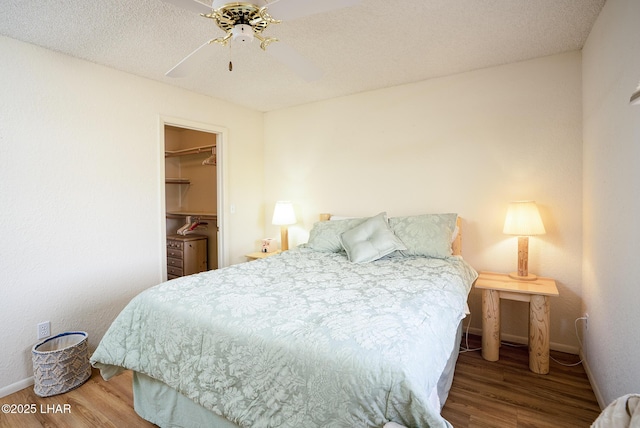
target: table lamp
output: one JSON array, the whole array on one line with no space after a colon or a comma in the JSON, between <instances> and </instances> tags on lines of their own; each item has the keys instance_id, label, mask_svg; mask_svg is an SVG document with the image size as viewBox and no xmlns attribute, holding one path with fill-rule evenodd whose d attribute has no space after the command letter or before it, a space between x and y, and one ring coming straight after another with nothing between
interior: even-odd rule
<instances>
[{"instance_id":1,"label":"table lamp","mask_svg":"<svg viewBox=\"0 0 640 428\"><path fill-rule=\"evenodd\" d=\"M281 248L283 251L288 250L288 225L296 224L296 218L292 203L288 201L278 201L275 206L272 220L272 224L276 225L280 225L281 233Z\"/></svg>"},{"instance_id":2,"label":"table lamp","mask_svg":"<svg viewBox=\"0 0 640 428\"><path fill-rule=\"evenodd\" d=\"M529 236L545 234L546 232L543 224L535 201L518 201L509 203L503 233L518 236L518 271L508 274L511 278L519 280L535 280L538 276L528 273L528 246Z\"/></svg>"}]
</instances>

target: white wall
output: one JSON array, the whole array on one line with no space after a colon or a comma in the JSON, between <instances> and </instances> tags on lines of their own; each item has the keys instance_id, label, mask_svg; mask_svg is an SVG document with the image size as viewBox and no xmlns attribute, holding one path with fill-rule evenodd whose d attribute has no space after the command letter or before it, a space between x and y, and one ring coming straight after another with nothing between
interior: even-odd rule
<instances>
[{"instance_id":1,"label":"white wall","mask_svg":"<svg viewBox=\"0 0 640 428\"><path fill-rule=\"evenodd\" d=\"M235 205L236 213L229 216L230 258L232 263L244 260L242 255L253 248L255 239L263 234L262 199L263 117L261 113L59 54L0 36L0 55L3 59L0 76L0 233L3 242L0 252L0 397L32 375L30 348L36 343L36 323L50 320L53 334L76 329L87 330L92 349L115 316L132 296L161 280L163 256L161 171L164 167L159 137L161 115L226 127L229 131L228 154L228 201Z\"/></svg>"},{"instance_id":2,"label":"white wall","mask_svg":"<svg viewBox=\"0 0 640 428\"><path fill-rule=\"evenodd\" d=\"M276 200L290 198L296 205L300 221L289 233L293 245L304 241L319 212L370 216L385 210L391 216L435 212L458 212L464 219L463 254L476 269L508 272L516 269L517 238L501 234L508 201L534 198L539 205L548 234L530 239L530 271L557 279L561 296L552 299L552 347L577 352L574 320L581 315L582 191L581 53L573 52L492 68L265 113L265 198L271 211ZM503 332L508 336L527 337L528 308L521 302L503 302ZM481 327L480 294L473 291L471 302L474 328ZM266 217L265 228L269 235L277 238L278 232Z\"/></svg>"},{"instance_id":3,"label":"white wall","mask_svg":"<svg viewBox=\"0 0 640 428\"><path fill-rule=\"evenodd\" d=\"M640 229L637 222L640 215L640 106L629 106L629 99L640 79L640 3L636 0L608 0L594 26L583 50L584 132L584 287L583 294L585 311L589 312L589 329L585 333L585 354L593 382L601 405L605 405L619 396L629 393L640 393L640 343L638 336L640 289L639 285L640 265L637 258L640 253Z\"/></svg>"},{"instance_id":4,"label":"white wall","mask_svg":"<svg viewBox=\"0 0 640 428\"><path fill-rule=\"evenodd\" d=\"M530 271L557 278L561 296L552 300L552 347L576 351L573 322L581 313L582 197L582 166L581 53L574 52L266 113L260 113L0 37L0 52L6 60L0 71L0 98L12 101L0 103L0 233L11 245L0 249L1 277L0 322L3 327L0 354L0 390L31 375L30 347L35 343L35 324L51 319L54 332L80 328L89 331L93 346L129 297L159 281L162 268L160 156L158 116L167 115L229 128L229 201L237 211L229 217L231 262L238 262L257 245L256 237L279 235L277 228L269 224L274 201L287 198L295 202L300 221L289 234L293 244L303 242L319 211L367 216L385 210L391 215L455 211L465 218L463 252L477 270L515 270L517 239L501 234L507 202L528 198L538 200L548 234L530 239ZM527 313L521 302L504 302L503 331L509 336L527 336ZM480 298L474 291L471 298L474 328L480 328Z\"/></svg>"}]
</instances>

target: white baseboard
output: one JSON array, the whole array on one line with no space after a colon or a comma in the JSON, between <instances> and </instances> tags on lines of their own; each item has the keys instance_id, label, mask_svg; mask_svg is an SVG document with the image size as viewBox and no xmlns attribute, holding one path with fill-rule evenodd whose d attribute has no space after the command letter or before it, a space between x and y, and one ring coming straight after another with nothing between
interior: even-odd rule
<instances>
[{"instance_id":1,"label":"white baseboard","mask_svg":"<svg viewBox=\"0 0 640 428\"><path fill-rule=\"evenodd\" d=\"M597 384L594 382L594 378L590 369L588 362L584 354L581 349L580 353L580 357L582 361L582 364L584 368L588 378L597 400L599 406L601 410L607 407L608 403L606 403Z\"/></svg>"},{"instance_id":2,"label":"white baseboard","mask_svg":"<svg viewBox=\"0 0 640 428\"><path fill-rule=\"evenodd\" d=\"M4 397L19 391L30 386L34 385L34 376L27 378L2 388L0 388L0 398Z\"/></svg>"},{"instance_id":3,"label":"white baseboard","mask_svg":"<svg viewBox=\"0 0 640 428\"><path fill-rule=\"evenodd\" d=\"M579 355L579 348L576 346L572 346L554 342L550 342L550 349L561 352L569 353L575 355ZM521 344L528 344L528 338L520 336L501 333L501 340L514 343ZM469 333L475 335L482 336L482 328L469 328Z\"/></svg>"}]
</instances>

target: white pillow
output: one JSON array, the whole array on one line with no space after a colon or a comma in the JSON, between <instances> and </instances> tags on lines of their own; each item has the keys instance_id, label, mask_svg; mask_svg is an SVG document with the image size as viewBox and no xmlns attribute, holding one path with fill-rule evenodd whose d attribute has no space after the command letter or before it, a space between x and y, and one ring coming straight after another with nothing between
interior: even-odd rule
<instances>
[{"instance_id":1,"label":"white pillow","mask_svg":"<svg viewBox=\"0 0 640 428\"><path fill-rule=\"evenodd\" d=\"M401 253L406 256L419 256L441 258L445 258L452 255L451 246L456 228L457 213L446 213L444 214L427 214L414 216L398 217L389 219L389 224L393 232L405 243L407 250Z\"/></svg>"},{"instance_id":2,"label":"white pillow","mask_svg":"<svg viewBox=\"0 0 640 428\"><path fill-rule=\"evenodd\" d=\"M364 222L367 218L346 218L341 220L325 221L321 221L314 224L309 236L308 247L316 251L325 252L341 252L343 248L340 241L340 235L344 232Z\"/></svg>"},{"instance_id":3,"label":"white pillow","mask_svg":"<svg viewBox=\"0 0 640 428\"><path fill-rule=\"evenodd\" d=\"M373 261L385 256L397 250L404 250L407 248L400 239L394 235L387 224L386 213L381 213L346 231L340 235L340 241L347 254L350 261L356 263L363 263Z\"/></svg>"}]
</instances>

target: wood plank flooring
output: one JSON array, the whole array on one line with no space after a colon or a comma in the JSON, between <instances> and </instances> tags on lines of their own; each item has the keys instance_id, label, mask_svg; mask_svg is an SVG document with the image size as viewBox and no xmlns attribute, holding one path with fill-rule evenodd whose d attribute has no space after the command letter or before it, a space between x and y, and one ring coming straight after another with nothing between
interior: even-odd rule
<instances>
[{"instance_id":1,"label":"wood plank flooring","mask_svg":"<svg viewBox=\"0 0 640 428\"><path fill-rule=\"evenodd\" d=\"M570 367L564 366L555 361L550 360L550 373L546 375L536 374L528 370L528 351L526 347L515 347L502 345L500 349L500 359L496 362L485 361L482 357L480 351L461 353L458 359L454 379L449 397L441 414L456 428L520 428L524 427L553 428L589 427L600 413L597 401L582 365ZM551 356L560 362L570 364L580 361L578 356L559 352L551 351ZM469 347L473 349L481 347L481 337L469 335Z\"/></svg>"},{"instance_id":2,"label":"wood plank flooring","mask_svg":"<svg viewBox=\"0 0 640 428\"><path fill-rule=\"evenodd\" d=\"M34 413L0 413L0 428L34 428L38 427L73 428L118 428L129 427L134 428L156 427L139 417L133 409L132 376L131 372L127 372L107 382L102 379L98 370L94 369L91 377L87 382L76 389L57 396L42 398L35 395L32 386L0 399L0 404L30 405L35 404L36 408Z\"/></svg>"},{"instance_id":3,"label":"wood plank flooring","mask_svg":"<svg viewBox=\"0 0 640 428\"><path fill-rule=\"evenodd\" d=\"M483 360L479 351L463 353L459 356L451 392L442 414L456 428L519 428L523 427L550 428L588 427L601 412L582 366L565 367L551 360L549 375L536 375L528 370L528 355L526 347L501 346L499 362L488 362ZM155 427L142 419L134 412L130 371L107 382L103 381L95 369L92 377L81 387L62 395L45 398L37 397L30 387L0 399L0 404L35 405L37 410L31 414L14 414L0 413L0 428L23 428L46 427L66 428L125 427ZM572 363L577 361L577 356L552 351L552 356L561 362ZM469 343L471 348L480 347L480 337L470 336Z\"/></svg>"}]
</instances>

